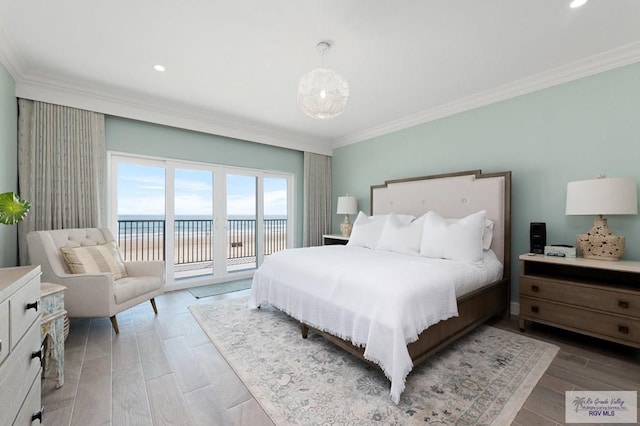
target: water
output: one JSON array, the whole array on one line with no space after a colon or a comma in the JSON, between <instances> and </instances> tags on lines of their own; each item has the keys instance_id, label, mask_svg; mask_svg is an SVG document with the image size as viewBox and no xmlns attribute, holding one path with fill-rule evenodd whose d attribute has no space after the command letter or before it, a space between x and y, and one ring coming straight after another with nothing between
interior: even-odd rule
<instances>
[{"instance_id":1,"label":"water","mask_svg":"<svg viewBox=\"0 0 640 426\"><path fill-rule=\"evenodd\" d=\"M139 235L164 235L163 229L165 217L162 215L118 215L119 227L119 235L122 237L135 237ZM176 215L176 222L174 227L175 233L210 233L212 225L212 216L202 215ZM250 215L230 215L228 218L228 223L227 230L240 233L255 231L255 217ZM286 222L287 216L275 215L265 215L265 232L282 232L286 231ZM128 223L121 221L131 221Z\"/></svg>"}]
</instances>

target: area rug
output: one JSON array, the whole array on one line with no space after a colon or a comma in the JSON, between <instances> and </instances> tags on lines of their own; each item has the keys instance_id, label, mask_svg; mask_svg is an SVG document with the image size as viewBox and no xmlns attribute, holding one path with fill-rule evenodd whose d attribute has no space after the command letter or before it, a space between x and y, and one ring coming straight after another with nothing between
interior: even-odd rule
<instances>
[{"instance_id":1,"label":"area rug","mask_svg":"<svg viewBox=\"0 0 640 426\"><path fill-rule=\"evenodd\" d=\"M276 425L298 424L303 425L335 424L346 425L390 424L490 424L503 425L510 424L558 351L556 346L517 334L484 325L434 356L409 374L399 405L394 405L389 395L390 383L379 369L359 360L312 332L307 339L301 339L299 323L279 311L268 307L257 310L247 309L247 297L190 307L191 312L212 341Z\"/></svg>"},{"instance_id":2,"label":"area rug","mask_svg":"<svg viewBox=\"0 0 640 426\"><path fill-rule=\"evenodd\" d=\"M252 281L251 279L246 279L225 283L215 284L189 288L189 292L196 298L201 298L248 289L251 287Z\"/></svg>"}]
</instances>

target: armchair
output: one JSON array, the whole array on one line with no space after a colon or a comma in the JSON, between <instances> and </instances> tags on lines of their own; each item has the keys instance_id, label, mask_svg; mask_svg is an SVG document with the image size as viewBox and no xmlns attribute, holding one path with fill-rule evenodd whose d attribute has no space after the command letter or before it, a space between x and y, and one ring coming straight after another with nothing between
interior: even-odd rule
<instances>
[{"instance_id":1,"label":"armchair","mask_svg":"<svg viewBox=\"0 0 640 426\"><path fill-rule=\"evenodd\" d=\"M114 273L72 273L61 254L61 247L98 246L115 240L108 229L98 228L86 228L84 229L67 229L31 232L27 234L28 250L31 264L41 264L42 281L55 283L66 286L65 297L65 307L70 317L109 317L115 334L119 333L116 314L145 301L149 300L156 315L158 313L154 298L164 292L164 261L144 261L124 262L127 277L114 280Z\"/></svg>"}]
</instances>

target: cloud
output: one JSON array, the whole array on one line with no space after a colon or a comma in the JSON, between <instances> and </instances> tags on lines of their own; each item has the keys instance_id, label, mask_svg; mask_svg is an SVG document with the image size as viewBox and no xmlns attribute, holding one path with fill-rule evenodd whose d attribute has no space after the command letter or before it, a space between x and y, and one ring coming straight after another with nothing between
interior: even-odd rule
<instances>
[{"instance_id":1,"label":"cloud","mask_svg":"<svg viewBox=\"0 0 640 426\"><path fill-rule=\"evenodd\" d=\"M137 195L124 197L119 195L118 199L118 215L165 215L165 205L164 194L154 196L146 196L146 197Z\"/></svg>"},{"instance_id":2,"label":"cloud","mask_svg":"<svg viewBox=\"0 0 640 426\"><path fill-rule=\"evenodd\" d=\"M287 215L287 190L277 190L275 191L265 192L264 197L265 215Z\"/></svg>"},{"instance_id":3,"label":"cloud","mask_svg":"<svg viewBox=\"0 0 640 426\"><path fill-rule=\"evenodd\" d=\"M211 196L206 197L196 194L185 194L176 196L175 203L175 215L203 215L212 216L212 201Z\"/></svg>"},{"instance_id":4,"label":"cloud","mask_svg":"<svg viewBox=\"0 0 640 426\"><path fill-rule=\"evenodd\" d=\"M155 169L141 168L135 168L120 171L118 178L118 215L165 215L165 179L164 174ZM192 173L182 172L176 179L175 186L176 190L175 215L212 215L213 204L212 199L213 188L210 179L211 175L206 173ZM251 185L247 186L247 179L236 178L228 181L230 185L228 189L227 208L228 215L242 215L253 216L256 212L255 186ZM287 215L287 190L281 188L286 185L286 180L274 179L267 179L265 185L264 203L265 215Z\"/></svg>"}]
</instances>

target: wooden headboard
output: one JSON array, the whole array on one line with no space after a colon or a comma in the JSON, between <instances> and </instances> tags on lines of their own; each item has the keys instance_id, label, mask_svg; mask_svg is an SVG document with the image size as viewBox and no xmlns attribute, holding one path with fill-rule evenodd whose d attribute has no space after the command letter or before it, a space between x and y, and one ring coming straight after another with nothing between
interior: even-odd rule
<instances>
[{"instance_id":1,"label":"wooden headboard","mask_svg":"<svg viewBox=\"0 0 640 426\"><path fill-rule=\"evenodd\" d=\"M468 171L413 178L390 180L381 185L371 186L371 214L401 213L410 214L418 217L432 209L443 217L460 218L484 209L487 213L487 217L494 222L493 238L491 248L504 265L504 277L508 279L510 272L510 244L511 230L510 215L511 171L485 174L478 170Z\"/></svg>"}]
</instances>

